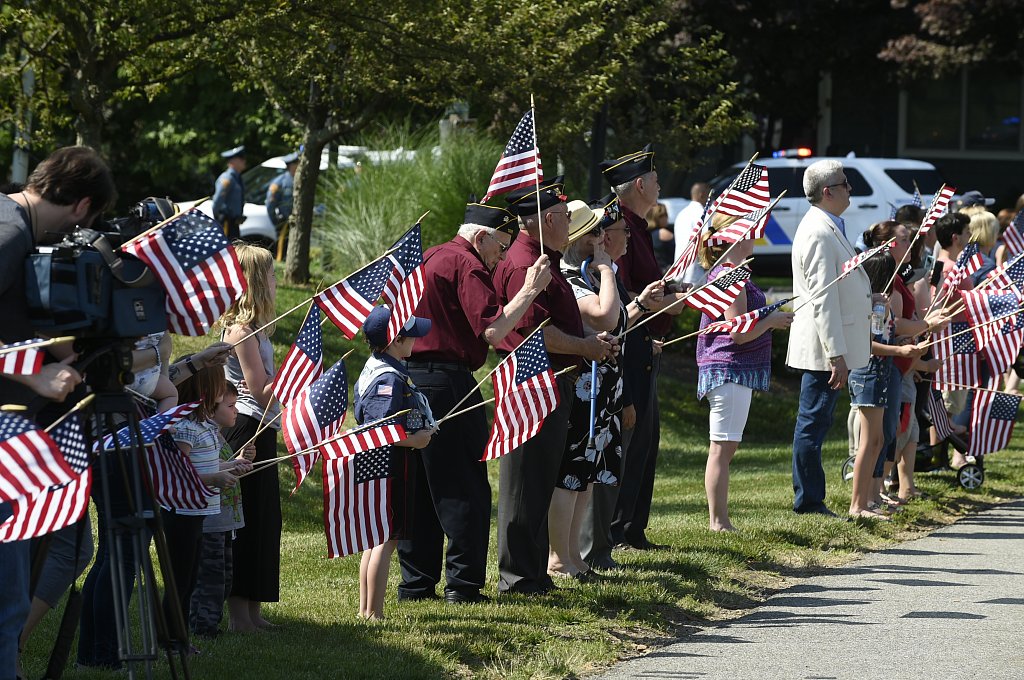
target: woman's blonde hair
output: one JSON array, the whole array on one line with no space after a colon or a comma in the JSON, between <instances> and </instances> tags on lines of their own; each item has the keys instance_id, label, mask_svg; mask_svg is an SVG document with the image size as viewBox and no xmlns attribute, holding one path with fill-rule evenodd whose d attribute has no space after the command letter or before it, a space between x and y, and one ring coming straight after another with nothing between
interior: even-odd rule
<instances>
[{"instance_id":1,"label":"woman's blonde hair","mask_svg":"<svg viewBox=\"0 0 1024 680\"><path fill-rule=\"evenodd\" d=\"M711 225L702 235L697 257L702 267L709 269L719 260L731 244L725 243L712 245L708 242L714 234L734 223L739 217L716 213L713 217Z\"/></svg>"},{"instance_id":2,"label":"woman's blonde hair","mask_svg":"<svg viewBox=\"0 0 1024 680\"><path fill-rule=\"evenodd\" d=\"M221 318L219 323L224 329L237 325L255 328L262 326L274 318L275 312L275 301L271 295L270 286L270 277L273 271L273 257L266 248L243 243L235 243L235 251L247 284L246 290ZM268 337L274 333L274 326L270 325L265 331Z\"/></svg>"},{"instance_id":3,"label":"woman's blonde hair","mask_svg":"<svg viewBox=\"0 0 1024 680\"><path fill-rule=\"evenodd\" d=\"M668 212L666 204L658 203L652 207L648 213L646 218L648 225L648 231L652 230L658 227L658 222L661 217L665 217L667 219Z\"/></svg>"},{"instance_id":4,"label":"woman's blonde hair","mask_svg":"<svg viewBox=\"0 0 1024 680\"><path fill-rule=\"evenodd\" d=\"M980 247L984 249L991 248L996 242L1000 234L1000 226L997 218L993 213L983 210L970 216L970 226L971 240L977 242Z\"/></svg>"}]
</instances>

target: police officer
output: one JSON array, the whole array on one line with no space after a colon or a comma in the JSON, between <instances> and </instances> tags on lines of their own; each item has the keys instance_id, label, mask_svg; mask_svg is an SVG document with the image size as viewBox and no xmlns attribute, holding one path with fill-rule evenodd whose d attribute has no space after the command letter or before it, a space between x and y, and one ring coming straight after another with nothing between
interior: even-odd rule
<instances>
[{"instance_id":1,"label":"police officer","mask_svg":"<svg viewBox=\"0 0 1024 680\"><path fill-rule=\"evenodd\" d=\"M223 225L226 237L232 241L239 238L239 226L244 219L244 184L241 174L246 168L245 146L238 147L222 152L221 157L227 161L227 169L219 175L216 181L213 199L213 208L214 218Z\"/></svg>"},{"instance_id":2,"label":"police officer","mask_svg":"<svg viewBox=\"0 0 1024 680\"><path fill-rule=\"evenodd\" d=\"M657 394L657 378L660 368L660 341L671 329L671 313L678 314L684 305L677 305L625 337L624 376L631 381L630 390L636 414L636 423L625 454L616 508L613 515L611 533L614 544L644 550L663 547L649 541L645 532L649 519L656 461L660 442L660 425ZM651 239L646 237L647 225L645 215L657 203L660 192L653 151L649 144L640 151L600 163L601 171L618 198L623 218L634 237L626 254L617 261L619 277L633 300L650 283L661 279L662 273L655 256ZM667 288L660 303L650 308L652 313L675 302L683 294ZM592 564L612 566L603 556L594 554L585 556Z\"/></svg>"},{"instance_id":3,"label":"police officer","mask_svg":"<svg viewBox=\"0 0 1024 680\"><path fill-rule=\"evenodd\" d=\"M560 176L540 185L539 191L531 187L508 194L509 209L520 217L524 229L494 273L495 288L501 301L514 299L523 285L528 266L543 254L539 238L543 235L543 252L552 262L550 282L503 341L496 345L499 355L508 355L546 318L552 322L542 330L552 368L558 370L594 360L601 361L615 354L618 346L614 339L592 335L584 337L584 328L573 290L559 270L561 252L568 244L570 216ZM548 415L538 433L524 444L499 460L498 524L499 592L512 592L530 595L544 594L554 587L547 570L549 549L547 515L558 474L568 429L568 413L572 403L575 376L568 374L556 378L561 400L558 407Z\"/></svg>"},{"instance_id":4,"label":"police officer","mask_svg":"<svg viewBox=\"0 0 1024 680\"><path fill-rule=\"evenodd\" d=\"M412 380L427 397L433 413L440 419L472 391L460 410L482 402L472 372L484 365L489 345L502 342L551 279L548 257L535 256L526 270L520 290L501 305L490 275L520 233L517 218L503 208L470 202L465 209L464 222L453 239L427 250L422 267L426 288L415 315L433 320L432 333L418 340L407 363ZM452 603L476 602L487 599L478 592L484 586L490 529L491 493L483 456L489 431L484 410L479 407L442 424L432 441L413 462L420 482L416 485L410 537L397 546L403 575L397 592L399 600L418 600L438 597L435 588L441 578L442 550L447 536L445 600Z\"/></svg>"},{"instance_id":5,"label":"police officer","mask_svg":"<svg viewBox=\"0 0 1024 680\"><path fill-rule=\"evenodd\" d=\"M297 168L299 155L296 151L282 158L287 169L272 180L268 187L265 202L268 214L278 233L278 248L277 259L281 260L289 227L289 219L292 211L293 199L294 176Z\"/></svg>"}]
</instances>

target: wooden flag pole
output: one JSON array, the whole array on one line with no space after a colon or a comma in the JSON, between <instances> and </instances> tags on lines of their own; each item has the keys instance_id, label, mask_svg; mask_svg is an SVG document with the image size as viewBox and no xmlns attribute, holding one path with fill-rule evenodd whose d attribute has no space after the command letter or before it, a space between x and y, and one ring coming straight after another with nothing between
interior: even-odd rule
<instances>
[{"instance_id":1,"label":"wooden flag pole","mask_svg":"<svg viewBox=\"0 0 1024 680\"><path fill-rule=\"evenodd\" d=\"M809 296L807 300L794 309L794 313L822 295L830 288L835 285L848 275L855 269L860 268L869 257L863 260L850 270L842 273L824 287ZM892 243L896 239L892 238L879 246L877 251L872 257L882 252L884 247Z\"/></svg>"},{"instance_id":2,"label":"wooden flag pole","mask_svg":"<svg viewBox=\"0 0 1024 680\"><path fill-rule=\"evenodd\" d=\"M74 341L76 336L61 336L56 338L42 339L37 342L32 342L17 346L6 346L0 347L0 356L10 353L30 349L35 349L48 347L65 342Z\"/></svg>"},{"instance_id":3,"label":"wooden flag pole","mask_svg":"<svg viewBox=\"0 0 1024 680\"><path fill-rule=\"evenodd\" d=\"M67 412L55 421L45 428L45 432L49 433L61 424L73 414L89 405L95 398L95 394L89 394L75 405Z\"/></svg>"},{"instance_id":4,"label":"wooden flag pole","mask_svg":"<svg viewBox=\"0 0 1024 680\"><path fill-rule=\"evenodd\" d=\"M451 412L436 422L438 426L443 422L454 418L495 401L495 397L490 398L479 403L456 412ZM556 377L566 374L576 369L578 366L571 366L554 373L553 376Z\"/></svg>"},{"instance_id":5,"label":"wooden flag pole","mask_svg":"<svg viewBox=\"0 0 1024 680\"><path fill-rule=\"evenodd\" d=\"M441 422L458 409L480 386L484 384L503 363L503 358L498 364L481 379L449 412L437 422ZM517 350L536 333L550 323L551 319L549 318L544 320L519 343L512 353Z\"/></svg>"},{"instance_id":6,"label":"wooden flag pole","mask_svg":"<svg viewBox=\"0 0 1024 680\"><path fill-rule=\"evenodd\" d=\"M989 388L971 386L954 383L942 383L946 386L957 389L982 391L997 394L1003 394L1009 396L1021 396L1010 393ZM925 380L929 383L934 384L935 380Z\"/></svg>"},{"instance_id":7,"label":"wooden flag pole","mask_svg":"<svg viewBox=\"0 0 1024 680\"><path fill-rule=\"evenodd\" d=\"M540 172L539 153L536 128L536 111L534 101L534 96L531 92L530 99L531 105L533 136L533 148L535 168L534 172L537 210L538 228L538 236L541 255L544 250L543 233L543 223L540 204Z\"/></svg>"}]
</instances>

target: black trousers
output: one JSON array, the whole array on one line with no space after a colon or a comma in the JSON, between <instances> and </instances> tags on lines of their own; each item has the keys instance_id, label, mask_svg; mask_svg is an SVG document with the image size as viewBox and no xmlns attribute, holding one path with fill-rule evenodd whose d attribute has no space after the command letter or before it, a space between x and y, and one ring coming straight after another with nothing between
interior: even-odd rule
<instances>
[{"instance_id":1,"label":"black trousers","mask_svg":"<svg viewBox=\"0 0 1024 680\"><path fill-rule=\"evenodd\" d=\"M500 459L500 475L498 501L498 515L499 591L527 591L546 585L550 581L547 571L549 547L547 516L552 495L558 477L568 429L568 418L573 396L575 378L565 375L556 378L560 395L560 402L557 408L547 416L538 434L523 445Z\"/></svg>"},{"instance_id":2,"label":"black trousers","mask_svg":"<svg viewBox=\"0 0 1024 680\"><path fill-rule=\"evenodd\" d=\"M429 446L411 458L417 480L410 503L407 539L399 541L397 549L403 577L397 591L404 596L421 596L436 592L435 587L440 582L442 560L445 565L446 591L478 592L486 583L486 564L490 530L491 492L485 463L481 461L488 435L485 409L479 408L442 424ZM468 370L428 369L410 368L410 374L414 383L427 398L435 418L441 418L476 386L473 376ZM482 401L478 390L459 407L460 411ZM443 556L445 536L448 540L447 554Z\"/></svg>"},{"instance_id":3,"label":"black trousers","mask_svg":"<svg viewBox=\"0 0 1024 680\"><path fill-rule=\"evenodd\" d=\"M611 527L611 537L614 544L625 542L635 545L641 545L646 542L645 531L649 521L657 457L660 444L660 423L657 390L657 379L660 368L660 356L651 356L649 335L639 331L627 337L626 358L626 374L642 378L632 384L632 393L637 420L629 445L625 452L620 487ZM650 376L645 383L641 376Z\"/></svg>"}]
</instances>

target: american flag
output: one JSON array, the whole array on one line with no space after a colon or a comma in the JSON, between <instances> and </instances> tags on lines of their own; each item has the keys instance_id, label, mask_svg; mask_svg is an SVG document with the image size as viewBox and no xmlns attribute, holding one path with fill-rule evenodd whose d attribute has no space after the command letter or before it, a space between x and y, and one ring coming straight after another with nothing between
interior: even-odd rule
<instances>
[{"instance_id":1,"label":"american flag","mask_svg":"<svg viewBox=\"0 0 1024 680\"><path fill-rule=\"evenodd\" d=\"M283 410L281 418L283 437L289 454L312 449L337 432L345 418L348 402L347 371L343 360L340 360L318 379L302 390ZM311 469L318 455L315 449L291 458L296 477L295 490L299 487Z\"/></svg>"},{"instance_id":2,"label":"american flag","mask_svg":"<svg viewBox=\"0 0 1024 680\"><path fill-rule=\"evenodd\" d=\"M751 272L744 267L735 267L721 273L712 281L699 288L684 300L685 304L704 313L713 319L719 318L745 288L746 280L750 278Z\"/></svg>"},{"instance_id":3,"label":"american flag","mask_svg":"<svg viewBox=\"0 0 1024 680\"><path fill-rule=\"evenodd\" d=\"M9 412L0 412L0 502L8 501L38 493L51 486L63 484L72 480L75 474L51 437L29 420Z\"/></svg>"},{"instance_id":4,"label":"american flag","mask_svg":"<svg viewBox=\"0 0 1024 680\"><path fill-rule=\"evenodd\" d=\"M992 283L988 285L994 288L1001 289L1014 286L1019 290L1024 291L1024 251L1008 260L991 274Z\"/></svg>"},{"instance_id":5,"label":"american flag","mask_svg":"<svg viewBox=\"0 0 1024 680\"><path fill-rule=\"evenodd\" d=\"M722 333L732 332L739 333L746 333L753 329L757 323L791 301L794 298L787 298L773 304L743 314L733 318L715 322L710 324L700 331L701 334Z\"/></svg>"},{"instance_id":6,"label":"american flag","mask_svg":"<svg viewBox=\"0 0 1024 680\"><path fill-rule=\"evenodd\" d=\"M1014 361L1019 353L1024 332L1017 329L1016 312L1020 310L1022 300L1016 289L1009 292L981 289L961 292L977 349L983 352L991 370L997 374L1002 374Z\"/></svg>"},{"instance_id":7,"label":"american flag","mask_svg":"<svg viewBox=\"0 0 1024 680\"><path fill-rule=\"evenodd\" d=\"M975 456L979 456L1000 451L1008 445L1013 429L1022 397L991 390L979 390L975 392L971 420L971 434L968 454Z\"/></svg>"},{"instance_id":8,"label":"american flag","mask_svg":"<svg viewBox=\"0 0 1024 680\"><path fill-rule=\"evenodd\" d=\"M26 341L18 342L0 347L0 373L16 375L31 375L38 374L43 363L45 350L39 347L21 348L26 345L33 345L46 342L42 339L36 338Z\"/></svg>"},{"instance_id":9,"label":"american flag","mask_svg":"<svg viewBox=\"0 0 1024 680\"><path fill-rule=\"evenodd\" d=\"M162 507L178 510L202 510L208 507L208 499L219 493L204 484L189 457L181 452L169 434L165 432L156 437L152 446L148 446L144 449L153 486L155 500Z\"/></svg>"},{"instance_id":10,"label":"american flag","mask_svg":"<svg viewBox=\"0 0 1024 680\"><path fill-rule=\"evenodd\" d=\"M980 368L979 353L972 334L969 330L969 323L953 321L938 334L934 348L934 356L942 361L940 367L935 374L933 383L936 388L942 390L959 390L966 386L977 386L980 381Z\"/></svg>"},{"instance_id":11,"label":"american flag","mask_svg":"<svg viewBox=\"0 0 1024 680\"><path fill-rule=\"evenodd\" d=\"M927 408L939 442L944 441L952 435L952 427L950 422L948 413L942 401L940 393L936 389L928 388L929 399Z\"/></svg>"},{"instance_id":12,"label":"american flag","mask_svg":"<svg viewBox=\"0 0 1024 680\"><path fill-rule=\"evenodd\" d=\"M424 290L424 275L422 267L423 258L421 226L418 222L404 234L391 248L395 250L387 257L393 264L393 269L383 292L383 297L392 310L387 330L387 339L389 343L395 338L408 320L412 317Z\"/></svg>"},{"instance_id":13,"label":"american flag","mask_svg":"<svg viewBox=\"0 0 1024 680\"><path fill-rule=\"evenodd\" d=\"M329 557L339 557L361 552L382 544L390 539L392 516L391 500L392 482L390 477L391 457L394 448L390 445L364 451L352 456L323 460L324 523Z\"/></svg>"},{"instance_id":14,"label":"american flag","mask_svg":"<svg viewBox=\"0 0 1024 680\"><path fill-rule=\"evenodd\" d=\"M914 190L911 201L911 205L919 208L923 207L922 196L918 187L915 180L914 185Z\"/></svg>"},{"instance_id":15,"label":"american flag","mask_svg":"<svg viewBox=\"0 0 1024 680\"><path fill-rule=\"evenodd\" d=\"M766 167L754 164L749 164L718 198L713 204L711 212L742 217L760 210L768 206L770 202L768 171Z\"/></svg>"},{"instance_id":16,"label":"american flag","mask_svg":"<svg viewBox=\"0 0 1024 680\"><path fill-rule=\"evenodd\" d=\"M320 309L315 305L311 304L308 314L302 325L296 338L275 377L272 390L282 405L288 405L300 391L309 385L323 374L323 353Z\"/></svg>"},{"instance_id":17,"label":"american flag","mask_svg":"<svg viewBox=\"0 0 1024 680\"><path fill-rule=\"evenodd\" d=\"M559 402L559 393L545 348L543 330L537 330L510 354L501 361L492 378L495 401L494 419L490 436L482 460L492 460L507 454L537 434L548 414L556 408Z\"/></svg>"},{"instance_id":18,"label":"american flag","mask_svg":"<svg viewBox=\"0 0 1024 680\"><path fill-rule=\"evenodd\" d=\"M966 245L956 260L955 265L945 277L936 298L940 299L949 295L951 291L958 289L963 281L981 268L985 264L976 241Z\"/></svg>"},{"instance_id":19,"label":"american flag","mask_svg":"<svg viewBox=\"0 0 1024 680\"><path fill-rule=\"evenodd\" d=\"M180 420L190 414L199 406L199 402L188 402L171 408L165 411L144 419L139 422L142 438L140 445L144 446L155 442L157 438ZM128 425L117 431L116 436L119 445L123 448L131 446L133 440ZM114 435L107 435L97 447L107 451L114 448Z\"/></svg>"},{"instance_id":20,"label":"american flag","mask_svg":"<svg viewBox=\"0 0 1024 680\"><path fill-rule=\"evenodd\" d=\"M1021 234L1024 229L1024 208L1015 215L1015 216L1002 235L1002 239L1007 248L1008 254L1017 254L1024 253L1024 235Z\"/></svg>"},{"instance_id":21,"label":"american flag","mask_svg":"<svg viewBox=\"0 0 1024 680\"><path fill-rule=\"evenodd\" d=\"M389 418L365 427L355 429L348 433L324 444L320 449L326 459L332 459L352 456L361 452L395 443L405 439L406 433L402 425L393 418Z\"/></svg>"},{"instance_id":22,"label":"american flag","mask_svg":"<svg viewBox=\"0 0 1024 680\"><path fill-rule=\"evenodd\" d=\"M92 477L87 446L77 413L72 413L51 430L50 434L74 473L74 478L67 483L49 487L40 493L12 501L12 516L0 524L0 542L24 540L41 536L63 528L77 522L88 509Z\"/></svg>"},{"instance_id":23,"label":"american flag","mask_svg":"<svg viewBox=\"0 0 1024 680\"><path fill-rule=\"evenodd\" d=\"M485 203L493 196L507 193L520 188L533 185L543 181L543 171L539 151L535 146L535 135L534 114L532 108L523 117L515 129L492 176L486 193L481 202Z\"/></svg>"},{"instance_id":24,"label":"american flag","mask_svg":"<svg viewBox=\"0 0 1024 680\"><path fill-rule=\"evenodd\" d=\"M709 211L712 201L713 192L711 192L704 206L703 211L690 234L689 239L686 246L676 261L666 272L664 276L664 280L673 280L681 278L685 272L695 261L703 230L703 226Z\"/></svg>"},{"instance_id":25,"label":"american flag","mask_svg":"<svg viewBox=\"0 0 1024 680\"><path fill-rule=\"evenodd\" d=\"M923 221L918 233L918 237L923 237L931 229L938 218L945 215L949 201L955 193L956 188L943 185L939 192L935 194Z\"/></svg>"},{"instance_id":26,"label":"american flag","mask_svg":"<svg viewBox=\"0 0 1024 680\"><path fill-rule=\"evenodd\" d=\"M766 224L771 212L768 205L741 217L727 227L713 234L709 239L709 243L714 245L737 242L743 240L756 240L764 237Z\"/></svg>"},{"instance_id":27,"label":"american flag","mask_svg":"<svg viewBox=\"0 0 1024 680\"><path fill-rule=\"evenodd\" d=\"M342 281L319 293L314 299L316 303L349 340L354 338L378 300L391 276L394 265L388 258L382 258L365 266Z\"/></svg>"},{"instance_id":28,"label":"american flag","mask_svg":"<svg viewBox=\"0 0 1024 680\"><path fill-rule=\"evenodd\" d=\"M861 265L865 261L878 254L886 251L890 248L892 241L891 240L876 247L859 254L847 261L843 263L841 273L839 279L845 278L851 272Z\"/></svg>"},{"instance_id":29,"label":"american flag","mask_svg":"<svg viewBox=\"0 0 1024 680\"><path fill-rule=\"evenodd\" d=\"M183 213L156 231L126 244L122 250L137 257L149 266L167 293L166 308L169 326L175 333L192 336L204 335L214 323L246 289L246 283L233 247L228 242L220 225L195 208Z\"/></svg>"}]
</instances>

